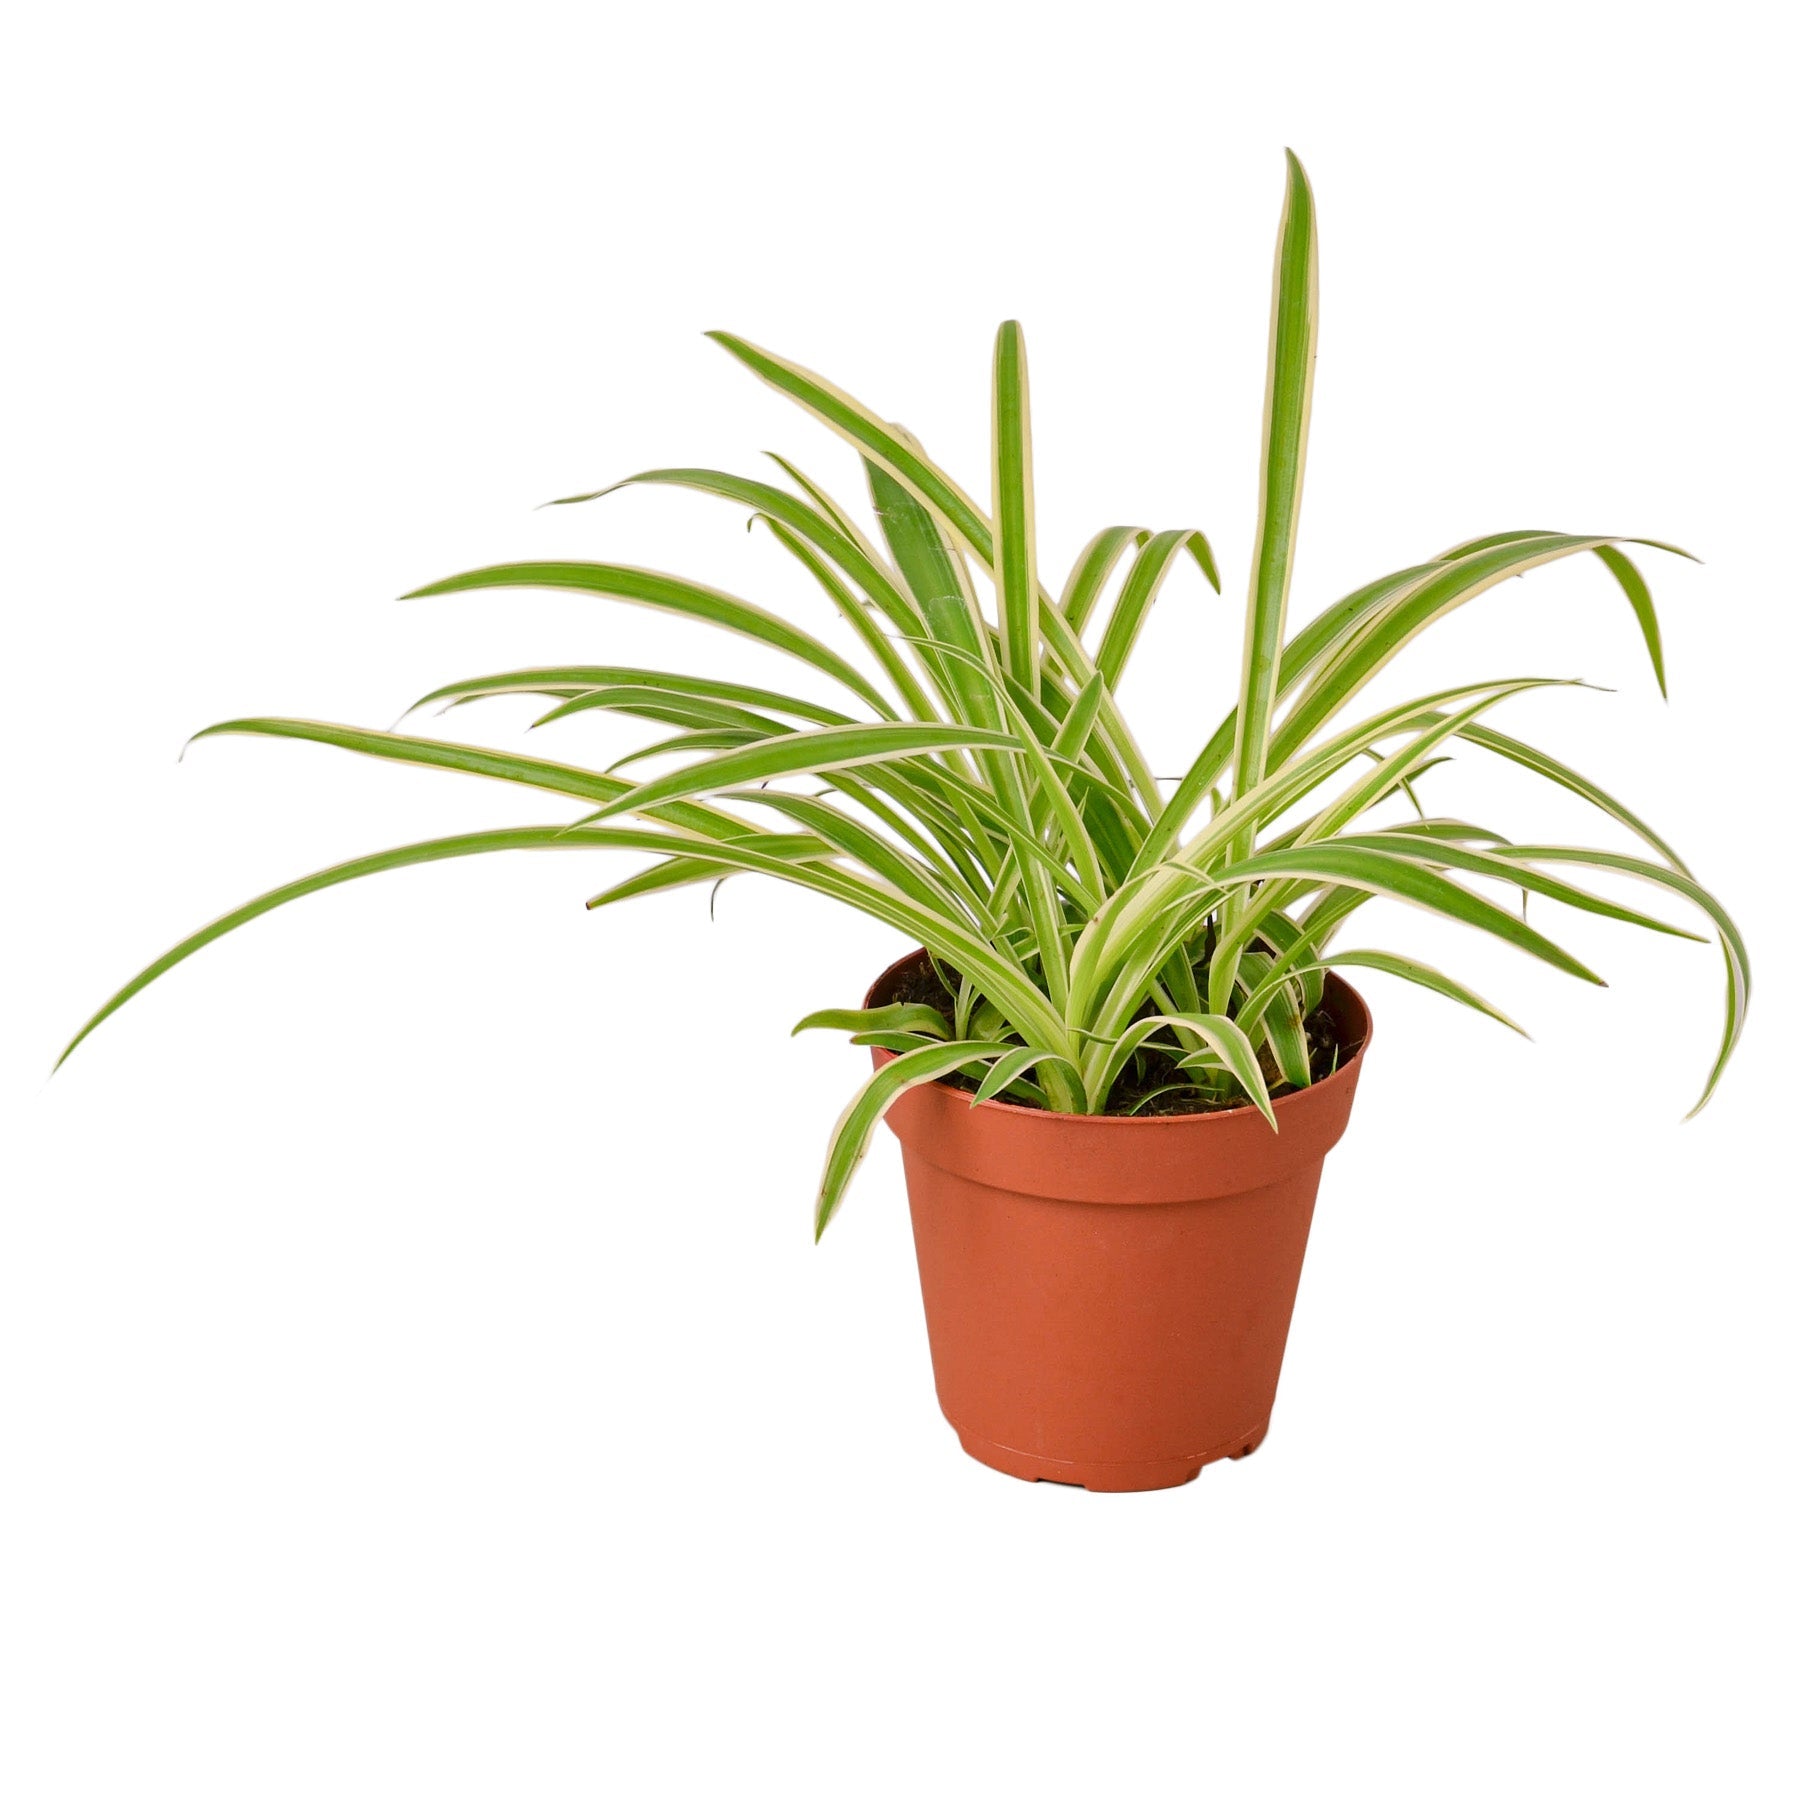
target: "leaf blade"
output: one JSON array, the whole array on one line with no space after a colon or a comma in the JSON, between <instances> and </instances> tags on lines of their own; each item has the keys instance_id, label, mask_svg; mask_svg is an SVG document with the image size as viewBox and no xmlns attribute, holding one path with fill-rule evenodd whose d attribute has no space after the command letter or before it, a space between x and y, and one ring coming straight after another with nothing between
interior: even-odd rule
<instances>
[{"instance_id":1,"label":"leaf blade","mask_svg":"<svg viewBox=\"0 0 1800 1800\"><path fill-rule=\"evenodd\" d=\"M1000 599L1000 638L1003 666L1034 699L1039 691L1039 593L1037 576L1028 374L1023 333L1016 320L1000 325L994 351L992 406L995 577Z\"/></svg>"},{"instance_id":2,"label":"leaf blade","mask_svg":"<svg viewBox=\"0 0 1800 1800\"><path fill-rule=\"evenodd\" d=\"M882 1116L907 1090L1005 1052L1009 1045L957 1039L947 1043L925 1046L897 1055L866 1082L840 1116L831 1135L814 1214L815 1242L819 1240L838 1208L849 1183L866 1154L874 1131Z\"/></svg>"},{"instance_id":3,"label":"leaf blade","mask_svg":"<svg viewBox=\"0 0 1800 1800\"><path fill-rule=\"evenodd\" d=\"M402 596L409 600L491 589L522 587L589 593L688 616L766 644L829 675L877 710L887 710L887 702L862 673L823 643L774 614L720 590L657 571L616 564L563 561L539 561L494 565L431 582Z\"/></svg>"}]
</instances>

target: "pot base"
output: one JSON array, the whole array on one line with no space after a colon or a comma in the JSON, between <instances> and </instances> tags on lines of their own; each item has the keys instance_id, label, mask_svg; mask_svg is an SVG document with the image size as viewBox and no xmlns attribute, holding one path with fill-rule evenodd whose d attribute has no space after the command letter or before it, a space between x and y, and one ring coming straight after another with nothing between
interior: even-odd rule
<instances>
[{"instance_id":1,"label":"pot base","mask_svg":"<svg viewBox=\"0 0 1800 1800\"><path fill-rule=\"evenodd\" d=\"M1118 1461L1066 1460L1031 1454L985 1439L951 1423L966 1453L981 1464L1020 1479L1076 1486L1095 1492L1138 1492L1176 1487L1192 1481L1206 1464L1217 1460L1242 1458L1257 1450L1266 1435L1269 1421L1222 1446L1191 1456L1151 1461Z\"/></svg>"}]
</instances>

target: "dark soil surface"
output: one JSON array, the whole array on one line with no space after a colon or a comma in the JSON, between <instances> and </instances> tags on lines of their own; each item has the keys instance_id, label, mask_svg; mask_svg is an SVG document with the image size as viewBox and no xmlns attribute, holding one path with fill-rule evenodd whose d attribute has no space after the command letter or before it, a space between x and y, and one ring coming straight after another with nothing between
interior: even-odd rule
<instances>
[{"instance_id":1,"label":"dark soil surface","mask_svg":"<svg viewBox=\"0 0 1800 1800\"><path fill-rule=\"evenodd\" d=\"M1218 1100L1190 1087L1159 1094L1155 1090L1186 1078L1173 1058L1154 1050L1142 1051L1113 1087L1104 1113L1109 1116L1132 1115L1143 1117L1169 1116L1232 1109L1247 1103L1241 1098ZM901 972L887 998L893 1001L933 1006L949 1021L954 1017L954 999L929 959ZM1313 1081L1320 1081L1334 1071L1342 1057L1353 1054L1358 1045L1341 1045L1334 1017L1321 1005L1306 1018L1305 1027ZM1261 1063L1272 1097L1293 1089L1279 1077L1265 1047ZM947 1084L972 1091L978 1086L983 1070L954 1073L944 1078ZM1009 1096L1009 1103L1030 1105L1025 1097ZM1147 1003L1138 1016L1146 1016L1153 1008Z\"/></svg>"}]
</instances>

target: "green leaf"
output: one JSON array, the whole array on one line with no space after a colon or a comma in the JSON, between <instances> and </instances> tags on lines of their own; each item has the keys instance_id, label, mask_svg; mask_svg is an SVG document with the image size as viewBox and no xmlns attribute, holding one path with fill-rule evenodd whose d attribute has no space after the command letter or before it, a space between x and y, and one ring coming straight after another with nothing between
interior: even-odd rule
<instances>
[{"instance_id":1,"label":"green leaf","mask_svg":"<svg viewBox=\"0 0 1800 1800\"><path fill-rule=\"evenodd\" d=\"M1277 908L1263 920L1259 936L1278 953L1270 969L1270 979L1283 979L1291 973L1298 978L1301 991L1301 1011L1303 1018L1320 1004L1324 975L1312 965L1300 966L1316 946L1309 934L1309 929ZM1245 1016L1250 1010L1247 1003L1237 1014L1246 1031L1251 1029L1252 1019ZM1366 901L1370 896L1356 895L1357 901Z\"/></svg>"},{"instance_id":2,"label":"green leaf","mask_svg":"<svg viewBox=\"0 0 1800 1800\"><path fill-rule=\"evenodd\" d=\"M585 903L587 910L596 910L647 894L667 891L686 886L722 881L717 866L704 861L676 856L666 859L597 893ZM820 846L821 853L828 853L828 847Z\"/></svg>"},{"instance_id":3,"label":"green leaf","mask_svg":"<svg viewBox=\"0 0 1800 1800\"><path fill-rule=\"evenodd\" d=\"M532 722L532 730L586 711L610 711L698 729L724 728L750 731L760 735L772 735L794 729L790 724L741 706L695 696L670 694L656 687L618 685L591 689L562 700Z\"/></svg>"},{"instance_id":4,"label":"green leaf","mask_svg":"<svg viewBox=\"0 0 1800 1800\"><path fill-rule=\"evenodd\" d=\"M1287 191L1278 238L1263 429L1258 522L1252 558L1252 584L1235 736L1235 791L1242 795L1263 779L1277 685L1309 430L1318 310L1318 271L1313 199L1304 169L1289 151Z\"/></svg>"},{"instance_id":5,"label":"green leaf","mask_svg":"<svg viewBox=\"0 0 1800 1800\"><path fill-rule=\"evenodd\" d=\"M1482 929L1565 972L1596 985L1606 985L1597 974L1521 920L1406 854L1394 839L1384 843L1366 840L1358 843L1335 841L1258 854L1232 870L1229 879L1237 883L1265 880L1274 875L1294 875L1392 897ZM1434 855L1446 847L1431 845Z\"/></svg>"},{"instance_id":6,"label":"green leaf","mask_svg":"<svg viewBox=\"0 0 1800 1800\"><path fill-rule=\"evenodd\" d=\"M1000 601L1000 636L1004 667L1033 698L1038 694L1039 600L1036 560L1028 381L1023 333L1015 320L1000 326L994 352L992 412L995 543L995 575Z\"/></svg>"},{"instance_id":7,"label":"green leaf","mask_svg":"<svg viewBox=\"0 0 1800 1800\"><path fill-rule=\"evenodd\" d=\"M1662 697L1666 700L1668 694L1660 627L1648 586L1635 564L1621 551L1609 544L1596 546L1594 553L1614 575L1625 594L1638 622Z\"/></svg>"},{"instance_id":8,"label":"green leaf","mask_svg":"<svg viewBox=\"0 0 1800 1800\"><path fill-rule=\"evenodd\" d=\"M714 330L705 334L764 381L800 404L858 449L875 460L945 517L954 532L985 562L992 562L991 526L972 499L902 433L851 396L808 369L768 352L729 332Z\"/></svg>"},{"instance_id":9,"label":"green leaf","mask_svg":"<svg viewBox=\"0 0 1800 1800\"><path fill-rule=\"evenodd\" d=\"M1686 872L1686 865L1669 844L1630 809L1576 771L1536 747L1503 734L1486 725L1469 725L1460 729L1459 737L1537 774L1585 800L1632 831L1676 869Z\"/></svg>"},{"instance_id":10,"label":"green leaf","mask_svg":"<svg viewBox=\"0 0 1800 1800\"><path fill-rule=\"evenodd\" d=\"M1279 1128L1255 1049L1246 1033L1230 1018L1222 1015L1189 1013L1178 1016L1173 1022L1204 1040L1209 1051L1220 1061L1276 1132ZM1200 1059L1192 1055L1181 1059L1179 1067L1196 1066Z\"/></svg>"},{"instance_id":11,"label":"green leaf","mask_svg":"<svg viewBox=\"0 0 1800 1800\"><path fill-rule=\"evenodd\" d=\"M1197 1092L1197 1084L1191 1081L1178 1081L1165 1083L1140 1096L1127 1110L1123 1116L1130 1117L1138 1116L1154 1101L1167 1094L1178 1092Z\"/></svg>"},{"instance_id":12,"label":"green leaf","mask_svg":"<svg viewBox=\"0 0 1800 1800\"><path fill-rule=\"evenodd\" d=\"M1052 1052L1027 1046L1021 1046L1010 1050L996 1060L977 1088L972 1104L979 1105L1002 1095L1033 1069L1046 1062L1054 1060L1061 1063L1079 1089L1080 1073L1074 1064Z\"/></svg>"},{"instance_id":13,"label":"green leaf","mask_svg":"<svg viewBox=\"0 0 1800 1800\"><path fill-rule=\"evenodd\" d=\"M1578 537L1558 534L1501 541L1435 566L1397 590L1346 633L1292 704L1272 740L1270 756L1277 763L1293 754L1410 643L1441 618L1506 580L1557 560L1635 540L1598 536ZM1652 661L1660 665L1660 643L1652 643Z\"/></svg>"},{"instance_id":14,"label":"green leaf","mask_svg":"<svg viewBox=\"0 0 1800 1800\"><path fill-rule=\"evenodd\" d=\"M257 735L316 742L379 758L485 776L590 801L613 802L641 792L640 788L621 778L571 766L458 744L313 721L267 718L226 721L197 733L194 740L221 735ZM767 846L775 841L764 831L732 815L690 800L629 808L720 841ZM828 853L829 846L812 837L813 855ZM600 815L590 815L579 823L594 823Z\"/></svg>"},{"instance_id":15,"label":"green leaf","mask_svg":"<svg viewBox=\"0 0 1800 1800\"><path fill-rule=\"evenodd\" d=\"M844 507L789 460L774 452L763 453L777 465L839 532L849 539L872 561L878 560L875 548Z\"/></svg>"},{"instance_id":16,"label":"green leaf","mask_svg":"<svg viewBox=\"0 0 1800 1800\"><path fill-rule=\"evenodd\" d=\"M1141 546L1149 540L1150 532L1135 527L1115 526L1101 529L1084 547L1071 569L1058 605L1071 628L1078 633L1083 629L1095 606L1109 574L1128 546Z\"/></svg>"},{"instance_id":17,"label":"green leaf","mask_svg":"<svg viewBox=\"0 0 1800 1800\"><path fill-rule=\"evenodd\" d=\"M1082 689L1059 725L1050 745L1050 755L1070 765L1078 765L1088 746L1089 738L1105 696L1106 686L1104 677L1097 671ZM1079 775L1082 771L1072 767L1071 775Z\"/></svg>"},{"instance_id":18,"label":"green leaf","mask_svg":"<svg viewBox=\"0 0 1800 1800\"><path fill-rule=\"evenodd\" d=\"M1107 687L1116 690L1148 613L1180 551L1187 548L1217 591L1219 578L1203 533L1189 529L1157 532L1139 552L1111 614L1096 659L1097 668Z\"/></svg>"},{"instance_id":19,"label":"green leaf","mask_svg":"<svg viewBox=\"0 0 1800 1800\"><path fill-rule=\"evenodd\" d=\"M719 590L663 573L615 564L541 561L506 564L471 571L428 584L401 597L408 600L469 591L521 587L590 593L689 616L764 643L827 674L878 710L887 710L887 702L859 671L822 643L773 614Z\"/></svg>"},{"instance_id":20,"label":"green leaf","mask_svg":"<svg viewBox=\"0 0 1800 1800\"><path fill-rule=\"evenodd\" d=\"M986 664L986 631L959 553L946 541L929 509L878 464L865 459L864 467L880 527L916 605L928 641L950 645L975 662ZM944 663L946 680L960 698L959 716L969 722L994 726L1000 721L988 686L975 679L963 663L951 658Z\"/></svg>"},{"instance_id":21,"label":"green leaf","mask_svg":"<svg viewBox=\"0 0 1800 1800\"><path fill-rule=\"evenodd\" d=\"M1133 1021L1115 1038L1097 1038L1083 1069L1091 1106L1097 1111L1105 1106L1106 1097L1132 1056L1159 1030L1172 1029L1198 1037L1238 1083L1274 1129L1278 1129L1267 1088L1251 1039L1235 1021L1223 1015L1199 1013L1157 1014ZM1191 1066L1193 1057L1181 1061L1181 1066Z\"/></svg>"},{"instance_id":22,"label":"green leaf","mask_svg":"<svg viewBox=\"0 0 1800 1800\"><path fill-rule=\"evenodd\" d=\"M599 490L552 502L557 505L587 503L635 485L670 485L705 493L746 506L798 536L840 568L901 631L917 631L919 622L910 602L859 532L839 526L835 507L830 515L770 483L700 467L672 467L641 472Z\"/></svg>"},{"instance_id":23,"label":"green leaf","mask_svg":"<svg viewBox=\"0 0 1800 1800\"><path fill-rule=\"evenodd\" d=\"M1620 551L1606 544L1594 549L1595 556L1614 574L1634 611L1662 696L1668 698L1660 629L1649 589L1633 563ZM1560 535L1539 530L1496 533L1460 544L1438 560L1453 561L1488 549L1529 539ZM1674 545L1652 540L1635 540L1693 561L1691 554Z\"/></svg>"},{"instance_id":24,"label":"green leaf","mask_svg":"<svg viewBox=\"0 0 1800 1800\"><path fill-rule=\"evenodd\" d=\"M977 933L944 909L928 908L893 888L837 866L790 860L766 852L760 841L709 841L688 833L616 827L589 828L580 824L564 828L558 835L569 847L594 846L682 854L711 861L719 868L772 875L836 899L907 934L942 961L950 963L998 1005L1018 1034L1070 1055L1073 1041L1066 1023L1029 978L1004 937ZM743 832L743 821L731 821Z\"/></svg>"},{"instance_id":25,"label":"green leaf","mask_svg":"<svg viewBox=\"0 0 1800 1800\"><path fill-rule=\"evenodd\" d=\"M1391 975L1427 989L1484 1015L1527 1038L1529 1034L1518 1023L1466 986L1439 970L1410 958L1378 950L1352 950L1338 953L1305 966L1320 970L1347 968L1367 969Z\"/></svg>"},{"instance_id":26,"label":"green leaf","mask_svg":"<svg viewBox=\"0 0 1800 1800\"><path fill-rule=\"evenodd\" d=\"M1750 966L1745 943L1735 923L1717 900L1682 870L1665 868L1633 856L1577 847L1537 845L1509 845L1497 848L1493 854L1500 860L1527 863L1551 861L1622 873L1676 893L1707 914L1718 931L1727 977L1724 1029L1720 1047L1700 1097L1687 1116L1691 1118L1708 1104L1741 1038L1751 992Z\"/></svg>"},{"instance_id":27,"label":"green leaf","mask_svg":"<svg viewBox=\"0 0 1800 1800\"><path fill-rule=\"evenodd\" d=\"M1010 735L967 726L883 722L797 732L722 753L642 784L610 800L590 817L595 822L623 813L642 812L683 799L789 775L818 773L857 765L918 756L921 752L974 747L1017 752L1023 747Z\"/></svg>"},{"instance_id":28,"label":"green leaf","mask_svg":"<svg viewBox=\"0 0 1800 1800\"><path fill-rule=\"evenodd\" d=\"M858 1033L877 1031L911 1031L942 1040L950 1037L949 1025L935 1008L922 1004L894 1003L865 1009L823 1009L809 1014L793 1027L792 1036L811 1029L824 1029Z\"/></svg>"},{"instance_id":29,"label":"green leaf","mask_svg":"<svg viewBox=\"0 0 1800 1800\"><path fill-rule=\"evenodd\" d=\"M612 665L565 665L515 671L452 682L422 697L406 710L409 714L441 701L456 705L476 699L521 694L568 699L597 690L646 689L674 699L686 697L775 712L821 724L851 723L845 713L771 689L649 669Z\"/></svg>"},{"instance_id":30,"label":"green leaf","mask_svg":"<svg viewBox=\"0 0 1800 1800\"><path fill-rule=\"evenodd\" d=\"M758 804L782 813L814 834L823 844L857 860L867 870L925 906L964 917L976 930L990 931L995 923L987 903L954 873L920 863L890 841L817 796L791 794L772 789L730 790L727 797L749 804Z\"/></svg>"},{"instance_id":31,"label":"green leaf","mask_svg":"<svg viewBox=\"0 0 1800 1800\"><path fill-rule=\"evenodd\" d=\"M278 718L247 718L219 723L198 732L190 742L221 735L253 735L317 742L381 759L452 770L523 785L592 802L608 802L635 790L628 781L578 767L455 743L315 721ZM722 823L741 831L743 823L696 804L669 808L665 816L687 827L706 831Z\"/></svg>"},{"instance_id":32,"label":"green leaf","mask_svg":"<svg viewBox=\"0 0 1800 1800\"><path fill-rule=\"evenodd\" d=\"M888 1108L909 1089L1004 1053L1010 1046L962 1040L918 1048L897 1056L868 1081L839 1118L831 1137L815 1211L815 1241L822 1236L866 1152L876 1126Z\"/></svg>"},{"instance_id":33,"label":"green leaf","mask_svg":"<svg viewBox=\"0 0 1800 1800\"><path fill-rule=\"evenodd\" d=\"M1269 739L1279 685L1279 671L1309 432L1318 308L1318 277L1313 204L1309 182L1297 158L1289 150L1287 192L1278 236L1263 426L1258 515L1233 751L1234 795L1244 796L1262 782L1269 763ZM1215 1004L1234 989L1236 948L1214 959L1210 978ZM1232 855L1239 858L1253 848L1254 832L1244 827L1232 842ZM1229 923L1241 908L1242 900L1234 895L1226 901L1225 918Z\"/></svg>"},{"instance_id":34,"label":"green leaf","mask_svg":"<svg viewBox=\"0 0 1800 1800\"><path fill-rule=\"evenodd\" d=\"M627 753L608 765L607 774L614 774L631 765L663 756L735 747L750 743L765 741L767 734L740 728L715 728L683 732Z\"/></svg>"},{"instance_id":35,"label":"green leaf","mask_svg":"<svg viewBox=\"0 0 1800 1800\"><path fill-rule=\"evenodd\" d=\"M517 849L566 849L586 847L579 841L571 839L560 826L518 828L454 835L355 858L271 890L235 909L179 942L123 986L82 1026L57 1058L57 1068L96 1027L152 982L201 949L244 924L287 903L335 885L398 868L459 857Z\"/></svg>"},{"instance_id":36,"label":"green leaf","mask_svg":"<svg viewBox=\"0 0 1800 1800\"><path fill-rule=\"evenodd\" d=\"M1451 868L1514 884L1562 904L1643 929L1696 942L1706 941L1701 936L1661 919L1618 904L1538 870L1517 867L1517 846L1496 845L1485 848L1436 836L1416 843L1419 835L1402 831L1377 834L1348 835L1332 840L1336 845L1390 849L1437 868Z\"/></svg>"},{"instance_id":37,"label":"green leaf","mask_svg":"<svg viewBox=\"0 0 1800 1800\"><path fill-rule=\"evenodd\" d=\"M750 526L762 520L780 545L807 569L837 611L875 657L908 710L917 718L930 719L937 716L924 690L889 637L853 591L835 575L827 562L801 536L770 515L761 512L751 515ZM884 704L877 709L886 719L895 717L894 709Z\"/></svg>"},{"instance_id":38,"label":"green leaf","mask_svg":"<svg viewBox=\"0 0 1800 1800\"><path fill-rule=\"evenodd\" d=\"M1296 1089L1311 1085L1311 1061L1305 1030L1305 1012L1297 990L1299 982L1290 977L1273 977L1261 1015L1261 1033L1271 1049L1282 1079ZM1239 961L1239 988L1249 997L1270 974L1274 959L1260 952L1246 951ZM1244 1008L1236 1014L1239 1026L1255 1039Z\"/></svg>"},{"instance_id":39,"label":"green leaf","mask_svg":"<svg viewBox=\"0 0 1800 1800\"><path fill-rule=\"evenodd\" d=\"M861 1048L876 1048L899 1054L941 1041L941 1034L927 1034L903 1030L875 1030L856 1034L850 1038L850 1045Z\"/></svg>"}]
</instances>

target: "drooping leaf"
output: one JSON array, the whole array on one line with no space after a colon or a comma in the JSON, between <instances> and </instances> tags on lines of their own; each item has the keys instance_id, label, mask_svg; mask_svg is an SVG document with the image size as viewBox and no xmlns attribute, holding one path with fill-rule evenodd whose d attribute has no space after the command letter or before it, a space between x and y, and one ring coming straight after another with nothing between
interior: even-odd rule
<instances>
[{"instance_id":1,"label":"drooping leaf","mask_svg":"<svg viewBox=\"0 0 1800 1800\"><path fill-rule=\"evenodd\" d=\"M874 1130L887 1109L909 1089L1004 1053L1008 1046L989 1043L954 1041L921 1047L894 1057L865 1084L838 1120L831 1137L814 1216L815 1239L821 1236L840 1204L843 1194L866 1153Z\"/></svg>"}]
</instances>

